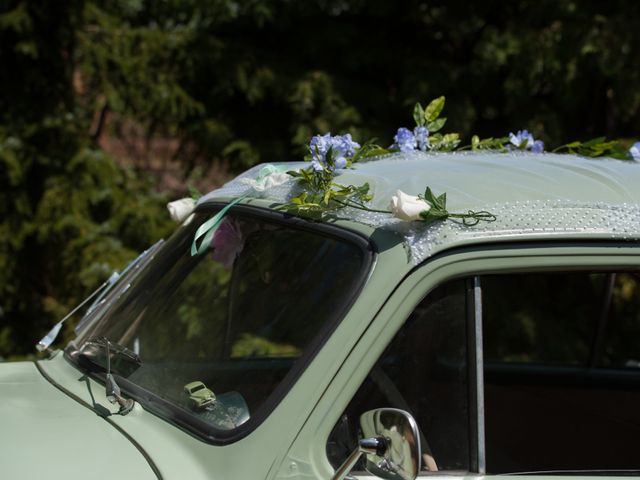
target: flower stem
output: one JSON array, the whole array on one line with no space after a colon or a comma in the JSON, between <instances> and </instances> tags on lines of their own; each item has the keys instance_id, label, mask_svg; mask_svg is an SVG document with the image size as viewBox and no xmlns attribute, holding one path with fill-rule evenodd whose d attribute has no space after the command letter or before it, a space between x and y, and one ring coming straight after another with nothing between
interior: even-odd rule
<instances>
[{"instance_id":1,"label":"flower stem","mask_svg":"<svg viewBox=\"0 0 640 480\"><path fill-rule=\"evenodd\" d=\"M464 225L470 226L477 225L481 221L492 222L496 221L496 216L488 211L474 211L470 210L466 213L450 213L447 215L451 218L457 218L462 219Z\"/></svg>"},{"instance_id":2,"label":"flower stem","mask_svg":"<svg viewBox=\"0 0 640 480\"><path fill-rule=\"evenodd\" d=\"M350 207L374 213L381 213L392 214L392 212L387 210L383 210L373 209L352 201L343 201L333 198L332 200L346 207Z\"/></svg>"}]
</instances>

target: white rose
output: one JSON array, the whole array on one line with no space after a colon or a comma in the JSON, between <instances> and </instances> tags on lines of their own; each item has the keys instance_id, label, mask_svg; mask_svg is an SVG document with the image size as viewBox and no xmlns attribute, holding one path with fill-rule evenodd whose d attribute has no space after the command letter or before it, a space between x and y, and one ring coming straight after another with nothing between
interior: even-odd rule
<instances>
[{"instance_id":1,"label":"white rose","mask_svg":"<svg viewBox=\"0 0 640 480\"><path fill-rule=\"evenodd\" d=\"M408 221L421 220L420 213L431 210L431 205L424 200L416 196L410 195L398 190L396 195L392 196L389 208L392 212L394 216L403 220Z\"/></svg>"},{"instance_id":2,"label":"white rose","mask_svg":"<svg viewBox=\"0 0 640 480\"><path fill-rule=\"evenodd\" d=\"M187 218L191 214L195 207L195 200L191 198L183 198L178 200L171 202L167 204L167 208L169 212L172 219L177 222L181 222Z\"/></svg>"}]
</instances>

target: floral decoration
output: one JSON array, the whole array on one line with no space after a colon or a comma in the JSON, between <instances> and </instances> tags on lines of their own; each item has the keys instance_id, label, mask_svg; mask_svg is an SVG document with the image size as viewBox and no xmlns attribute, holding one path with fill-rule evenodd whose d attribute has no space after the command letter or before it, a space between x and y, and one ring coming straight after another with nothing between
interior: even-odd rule
<instances>
[{"instance_id":1,"label":"floral decoration","mask_svg":"<svg viewBox=\"0 0 640 480\"><path fill-rule=\"evenodd\" d=\"M416 138L412 132L406 128L400 127L394 137L395 142L393 146L402 152L406 152L415 150L417 146L417 142Z\"/></svg>"},{"instance_id":2,"label":"floral decoration","mask_svg":"<svg viewBox=\"0 0 640 480\"><path fill-rule=\"evenodd\" d=\"M361 148L360 144L353 141L350 134L332 137L330 133L314 136L311 140L309 148L311 153L311 166L314 171L321 171L326 168L339 169L346 168L349 160L353 158L357 149ZM330 166L326 156L331 156L332 163Z\"/></svg>"},{"instance_id":3,"label":"floral decoration","mask_svg":"<svg viewBox=\"0 0 640 480\"><path fill-rule=\"evenodd\" d=\"M432 206L419 196L415 196L407 194L400 190L398 190L396 195L392 196L389 206L392 214L396 217L406 221L413 221L420 220L423 212L428 213Z\"/></svg>"},{"instance_id":4,"label":"floral decoration","mask_svg":"<svg viewBox=\"0 0 640 480\"><path fill-rule=\"evenodd\" d=\"M414 128L399 127L394 136L394 143L386 148L369 141L361 145L353 140L350 134L332 136L330 133L314 136L309 145L309 153L306 158L312 165L308 168L287 173L297 179L303 191L280 208L306 216L322 216L349 207L372 212L387 213L405 221L416 221L429 222L456 219L468 227L482 221L496 221L495 216L487 211L448 212L446 208L446 193L436 196L427 186L424 194L415 196L399 191L390 199L389 210L377 210L366 206L373 198L367 183L359 186L345 185L335 182L338 172L370 157L395 152L409 152L417 150L427 152L466 150L489 150L504 152L519 150L542 154L545 148L544 143L537 139L527 130L523 129L504 137L491 137L482 139L476 135L472 136L470 144L460 147L460 136L456 133L440 133L448 119L440 116L445 104L445 97L441 96L433 100L425 108L418 102L413 109ZM636 142L630 149L625 149L621 141L608 141L603 137L583 142L572 142L556 148L553 152L566 152L592 157L608 156L614 158L640 161L640 142Z\"/></svg>"},{"instance_id":5,"label":"floral decoration","mask_svg":"<svg viewBox=\"0 0 640 480\"><path fill-rule=\"evenodd\" d=\"M227 269L231 268L236 257L240 254L244 247L244 235L241 227L233 217L225 217L221 222L214 234L212 242L213 254L212 252L213 259L221 263Z\"/></svg>"},{"instance_id":6,"label":"floral decoration","mask_svg":"<svg viewBox=\"0 0 640 480\"><path fill-rule=\"evenodd\" d=\"M462 220L463 225L470 226L475 225L481 221L496 221L496 216L487 211L469 211L465 213L451 213L446 210L446 193L436 197L428 186L424 194L416 196L406 194L400 190L392 197L389 206L390 212L397 218L407 221L420 221L429 222L437 220L445 220L449 218L456 218Z\"/></svg>"},{"instance_id":7,"label":"floral decoration","mask_svg":"<svg viewBox=\"0 0 640 480\"><path fill-rule=\"evenodd\" d=\"M392 199L388 210L372 209L366 205L373 199L368 183L358 186L340 184L334 181L338 170L351 167L353 163L364 160L370 157L393 152L426 151L452 151L461 143L457 133L440 134L446 122L446 118L440 116L445 104L445 97L439 97L431 102L424 108L419 103L414 107L413 116L416 124L413 130L403 127L398 129L394 138L394 144L387 148L377 145L372 140L361 145L353 141L350 134L333 136L329 133L315 136L310 140L309 153L306 158L312 165L308 168L287 173L298 179L303 191L281 209L309 216L321 216L348 207L373 212L390 214L407 221L419 221L428 222L453 218L461 219L465 225L471 225L483 221L492 221L496 218L488 212L479 212L451 213L446 210L446 193L436 198L428 187L423 195L415 197L399 191ZM478 141L479 149L490 144L485 141Z\"/></svg>"},{"instance_id":8,"label":"floral decoration","mask_svg":"<svg viewBox=\"0 0 640 480\"><path fill-rule=\"evenodd\" d=\"M519 130L504 137L490 137L482 139L476 135L472 135L470 144L461 146L459 133L441 133L447 119L440 116L445 104L445 97L438 97L424 107L418 102L413 109L414 129L403 127L397 129L392 146L383 147L370 140L360 145L350 134L336 135L329 133L314 136L310 141L308 155L304 158L311 163L308 168L285 172L282 166L266 165L255 179L244 179L258 193L293 180L297 181L302 192L279 209L304 216L317 217L333 214L347 207L390 215L404 221L425 223L453 219L465 226L472 226L482 221L492 222L497 218L489 211L448 212L446 205L446 192L436 196L427 185L424 194L414 195L399 191L390 198L387 210L374 209L368 206L373 197L368 184L356 185L344 185L335 181L341 170L351 168L354 163L364 161L372 157L390 153L418 151L429 152L470 150L474 151L489 150L500 152L525 151L540 154L544 153L544 142L535 139L527 129ZM192 247L192 256L201 253L212 243L216 255L225 266L230 264L242 248L243 234L237 225L225 218L226 210L222 210L196 233ZM640 162L640 142L635 142L629 149L619 140L608 141L603 136L583 142L575 141L561 146L552 151L569 153L592 157L604 156ZM195 207L193 199L181 199L167 205L173 219L183 221ZM203 236L200 248L195 242Z\"/></svg>"},{"instance_id":9,"label":"floral decoration","mask_svg":"<svg viewBox=\"0 0 640 480\"><path fill-rule=\"evenodd\" d=\"M524 150L528 150L534 153L542 153L544 150L544 143L539 140L535 140L533 136L526 130L519 130L515 135L512 133L509 134L509 142L514 146L519 149Z\"/></svg>"},{"instance_id":10,"label":"floral decoration","mask_svg":"<svg viewBox=\"0 0 640 480\"><path fill-rule=\"evenodd\" d=\"M170 202L166 205L169 212L171 219L177 222L181 222L185 220L193 211L195 207L195 199L187 197Z\"/></svg>"}]
</instances>

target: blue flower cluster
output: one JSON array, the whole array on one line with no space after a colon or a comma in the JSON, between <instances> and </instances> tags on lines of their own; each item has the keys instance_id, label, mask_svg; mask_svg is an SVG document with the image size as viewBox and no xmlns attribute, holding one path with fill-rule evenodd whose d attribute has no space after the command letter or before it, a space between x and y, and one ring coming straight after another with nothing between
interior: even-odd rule
<instances>
[{"instance_id":1,"label":"blue flower cluster","mask_svg":"<svg viewBox=\"0 0 640 480\"><path fill-rule=\"evenodd\" d=\"M640 142L637 142L633 144L629 150L629 153L633 159L634 160L638 162L640 162Z\"/></svg>"},{"instance_id":2,"label":"blue flower cluster","mask_svg":"<svg viewBox=\"0 0 640 480\"><path fill-rule=\"evenodd\" d=\"M407 152L415 150L416 148L422 151L426 151L429 147L429 132L427 128L423 126L416 126L413 132L406 128L402 127L398 129L396 134L394 137L394 143L392 147L398 149L402 152Z\"/></svg>"},{"instance_id":3,"label":"blue flower cluster","mask_svg":"<svg viewBox=\"0 0 640 480\"><path fill-rule=\"evenodd\" d=\"M520 148L524 143L524 149L529 150L534 153L542 153L544 150L544 143L540 140L535 140L533 136L526 130L520 130L514 135L513 133L509 133L509 140L511 144L518 148Z\"/></svg>"},{"instance_id":4,"label":"blue flower cluster","mask_svg":"<svg viewBox=\"0 0 640 480\"><path fill-rule=\"evenodd\" d=\"M327 159L328 152L331 151L331 157L333 161L333 167L336 169L344 169L347 165L347 160L354 156L356 149L360 148L360 144L353 141L350 134L340 135L332 137L330 133L323 135L317 135L312 138L309 147L312 157L311 165L314 171L321 171L327 168L331 168Z\"/></svg>"}]
</instances>

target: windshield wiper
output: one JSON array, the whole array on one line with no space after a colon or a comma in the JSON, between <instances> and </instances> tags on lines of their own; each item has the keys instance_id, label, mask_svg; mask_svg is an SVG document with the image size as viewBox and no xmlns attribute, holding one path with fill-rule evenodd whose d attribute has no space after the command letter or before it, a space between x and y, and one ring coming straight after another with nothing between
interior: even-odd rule
<instances>
[{"instance_id":1,"label":"windshield wiper","mask_svg":"<svg viewBox=\"0 0 640 480\"><path fill-rule=\"evenodd\" d=\"M142 365L142 361L139 355L130 349L124 346L114 342L103 336L88 339L82 346L77 355L81 358L87 360L94 365L101 367L106 370L110 368L110 363L114 363L113 368L120 376L128 377Z\"/></svg>"},{"instance_id":2,"label":"windshield wiper","mask_svg":"<svg viewBox=\"0 0 640 480\"><path fill-rule=\"evenodd\" d=\"M121 394L121 390L111 372L111 358L114 357L114 361L118 366L118 371L124 373L123 366L127 369L127 376L141 366L142 362L139 355L126 347L110 341L107 337L94 337L85 342L79 354L80 357L88 360L95 365L103 366L106 370L105 383L107 400L112 403L120 406L119 414L125 415L131 411L135 402L131 399L125 399ZM100 356L100 352L103 352L106 362L106 366L101 365L97 360Z\"/></svg>"}]
</instances>

